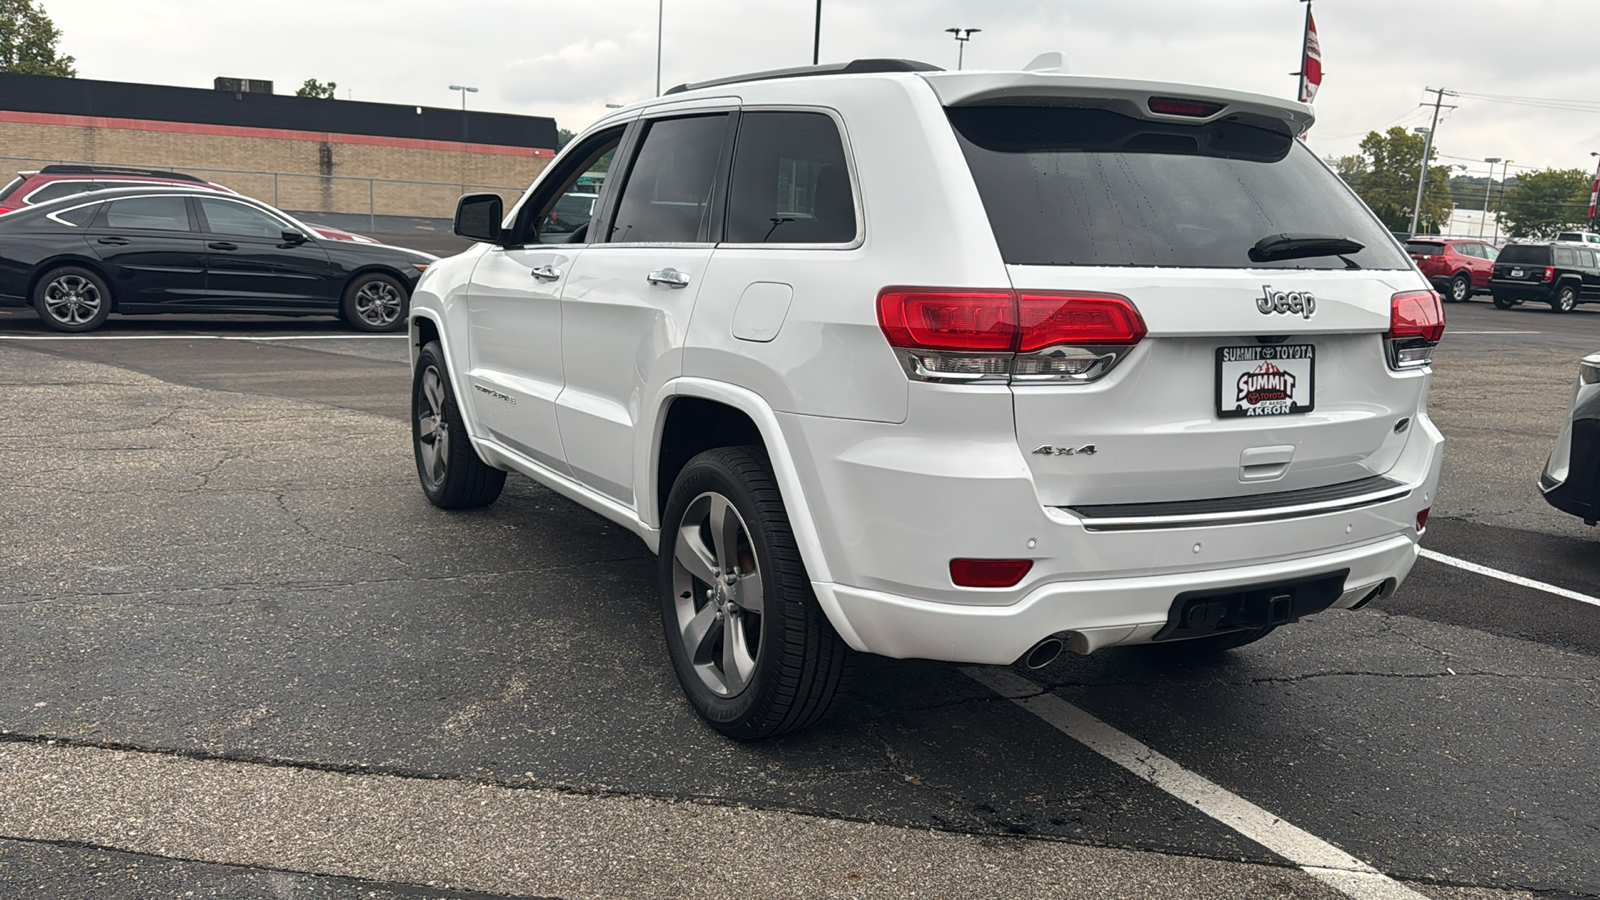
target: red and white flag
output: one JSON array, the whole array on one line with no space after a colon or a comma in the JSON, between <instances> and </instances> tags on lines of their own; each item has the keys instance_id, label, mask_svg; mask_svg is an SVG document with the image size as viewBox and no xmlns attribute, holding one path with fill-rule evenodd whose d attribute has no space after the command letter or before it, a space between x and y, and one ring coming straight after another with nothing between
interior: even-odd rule
<instances>
[{"instance_id":1,"label":"red and white flag","mask_svg":"<svg viewBox=\"0 0 1600 900\"><path fill-rule=\"evenodd\" d=\"M1299 99L1301 103L1312 103L1322 80L1322 69L1320 49L1315 23L1308 5L1307 11Z\"/></svg>"}]
</instances>

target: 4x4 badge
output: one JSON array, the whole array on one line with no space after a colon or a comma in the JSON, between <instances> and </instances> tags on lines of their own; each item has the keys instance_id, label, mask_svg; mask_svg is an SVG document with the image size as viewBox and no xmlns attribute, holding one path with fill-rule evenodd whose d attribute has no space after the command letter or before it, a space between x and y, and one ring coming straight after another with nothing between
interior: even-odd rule
<instances>
[{"instance_id":1,"label":"4x4 badge","mask_svg":"<svg viewBox=\"0 0 1600 900\"><path fill-rule=\"evenodd\" d=\"M1078 447L1070 447L1043 445L1033 450L1032 453L1038 455L1063 456L1088 455L1094 455L1097 451L1095 444L1086 444Z\"/></svg>"},{"instance_id":2,"label":"4x4 badge","mask_svg":"<svg viewBox=\"0 0 1600 900\"><path fill-rule=\"evenodd\" d=\"M1255 301L1259 311L1263 314L1298 314L1307 319L1311 318L1316 309L1316 299L1310 291L1297 291L1291 292L1275 291L1268 285L1263 285L1264 294Z\"/></svg>"}]
</instances>

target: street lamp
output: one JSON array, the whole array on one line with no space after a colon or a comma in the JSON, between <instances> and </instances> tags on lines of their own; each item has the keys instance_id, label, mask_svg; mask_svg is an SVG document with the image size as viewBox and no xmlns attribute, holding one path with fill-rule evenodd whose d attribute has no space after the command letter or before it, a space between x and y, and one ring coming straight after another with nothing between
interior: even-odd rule
<instances>
[{"instance_id":1,"label":"street lamp","mask_svg":"<svg viewBox=\"0 0 1600 900\"><path fill-rule=\"evenodd\" d=\"M664 0L658 0L658 34L656 68L656 97L661 96L661 80L664 9Z\"/></svg>"},{"instance_id":2,"label":"street lamp","mask_svg":"<svg viewBox=\"0 0 1600 900\"><path fill-rule=\"evenodd\" d=\"M476 87L456 85L452 85L448 88L453 91L457 91L461 92L462 107L462 111L466 112L467 93L475 93L480 90Z\"/></svg>"},{"instance_id":3,"label":"street lamp","mask_svg":"<svg viewBox=\"0 0 1600 900\"><path fill-rule=\"evenodd\" d=\"M958 43L958 71L962 69L964 61L964 49L965 43L971 39L971 35L975 33L981 32L982 29L974 28L949 28L944 31L952 34Z\"/></svg>"},{"instance_id":4,"label":"street lamp","mask_svg":"<svg viewBox=\"0 0 1600 900\"><path fill-rule=\"evenodd\" d=\"M1481 241L1487 224L1487 216L1490 194L1493 183L1493 170L1495 164L1501 162L1501 158L1485 158L1484 161L1489 164L1489 174L1486 185L1484 206L1483 207L1483 216L1480 221L1479 238Z\"/></svg>"}]
</instances>

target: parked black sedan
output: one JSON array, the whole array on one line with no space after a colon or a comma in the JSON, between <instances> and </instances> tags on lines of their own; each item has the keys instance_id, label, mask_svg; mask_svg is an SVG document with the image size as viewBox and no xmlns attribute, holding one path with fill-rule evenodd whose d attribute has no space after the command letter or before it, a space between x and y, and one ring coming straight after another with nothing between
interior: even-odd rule
<instances>
[{"instance_id":1,"label":"parked black sedan","mask_svg":"<svg viewBox=\"0 0 1600 900\"><path fill-rule=\"evenodd\" d=\"M47 326L63 332L87 332L100 326L112 312L127 315L210 312L237 314L337 315L357 330L379 332L404 329L410 295L421 274L436 257L387 245L328 240L287 214L254 200L207 190L142 186L74 195L0 215L0 305L32 305Z\"/></svg>"}]
</instances>

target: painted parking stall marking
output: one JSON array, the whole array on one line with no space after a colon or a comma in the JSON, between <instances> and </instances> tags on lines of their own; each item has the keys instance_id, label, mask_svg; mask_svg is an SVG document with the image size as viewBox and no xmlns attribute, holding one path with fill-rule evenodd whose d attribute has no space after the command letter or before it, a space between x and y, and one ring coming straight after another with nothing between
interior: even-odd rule
<instances>
[{"instance_id":1,"label":"painted parking stall marking","mask_svg":"<svg viewBox=\"0 0 1600 900\"><path fill-rule=\"evenodd\" d=\"M1543 582L1484 566L1426 549L1419 550L1421 557L1466 571L1559 596L1593 606L1600 607L1600 599Z\"/></svg>"},{"instance_id":2,"label":"painted parking stall marking","mask_svg":"<svg viewBox=\"0 0 1600 900\"><path fill-rule=\"evenodd\" d=\"M1427 898L1332 845L1219 786L1056 695L1032 681L1004 668L963 667L960 671L1133 774L1302 868L1308 875L1349 896L1361 900L1423 900Z\"/></svg>"}]
</instances>

